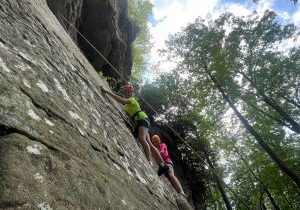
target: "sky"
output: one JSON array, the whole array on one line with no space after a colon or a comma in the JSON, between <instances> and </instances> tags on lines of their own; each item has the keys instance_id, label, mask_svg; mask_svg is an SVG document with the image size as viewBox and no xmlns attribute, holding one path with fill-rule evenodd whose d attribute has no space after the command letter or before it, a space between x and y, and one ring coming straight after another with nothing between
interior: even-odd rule
<instances>
[{"instance_id":1,"label":"sky","mask_svg":"<svg viewBox=\"0 0 300 210\"><path fill-rule=\"evenodd\" d=\"M168 61L159 54L158 50L163 48L168 37L170 35L178 32L189 23L192 23L198 17L208 20L217 18L221 14L225 12L231 12L237 16L244 16L251 13L256 10L259 15L263 14L265 10L274 10L278 15L278 20L284 23L293 23L300 28L300 2L295 6L290 0L258 0L258 4L254 4L251 0L150 0L154 6L153 8L153 12L149 18L148 25L151 31L153 47L150 56L150 61L151 65L155 66L147 77L154 79L159 72L165 72L170 70L177 65ZM300 45L300 38L297 38L296 43L292 41L285 45L285 47L297 44Z\"/></svg>"}]
</instances>

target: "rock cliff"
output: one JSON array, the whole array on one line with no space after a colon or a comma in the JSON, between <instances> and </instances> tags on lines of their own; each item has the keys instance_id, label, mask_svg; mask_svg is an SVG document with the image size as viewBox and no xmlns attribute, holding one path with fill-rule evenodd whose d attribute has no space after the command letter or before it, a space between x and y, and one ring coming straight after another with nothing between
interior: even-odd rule
<instances>
[{"instance_id":1,"label":"rock cliff","mask_svg":"<svg viewBox=\"0 0 300 210\"><path fill-rule=\"evenodd\" d=\"M58 1L54 0L46 0L50 8L75 42L77 42L80 48L97 71L101 70L104 74L118 79L120 76L114 72L105 60L97 53L90 46L78 33L77 30L87 38L101 53L124 77L128 79L131 73L132 63L131 45L138 31L138 27L130 21L127 15L127 0L62 0Z\"/></svg>"},{"instance_id":2,"label":"rock cliff","mask_svg":"<svg viewBox=\"0 0 300 210\"><path fill-rule=\"evenodd\" d=\"M49 9L45 0L6 0L0 2L0 157L0 209L113 209L185 209L176 197L170 184L163 178L158 178L155 171L148 163L141 149L124 122L125 118L121 108L110 99L103 96L99 90L99 85L106 85L98 76L96 72Z\"/></svg>"}]
</instances>

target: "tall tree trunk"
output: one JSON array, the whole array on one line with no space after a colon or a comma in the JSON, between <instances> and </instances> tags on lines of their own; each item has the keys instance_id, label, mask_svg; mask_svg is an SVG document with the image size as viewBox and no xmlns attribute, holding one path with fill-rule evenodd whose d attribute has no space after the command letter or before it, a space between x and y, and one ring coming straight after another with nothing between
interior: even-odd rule
<instances>
[{"instance_id":1,"label":"tall tree trunk","mask_svg":"<svg viewBox=\"0 0 300 210\"><path fill-rule=\"evenodd\" d=\"M288 98L284 96L279 96L283 98L288 102L292 104L298 108L300 109L300 104L298 104L295 100L291 99Z\"/></svg>"},{"instance_id":2,"label":"tall tree trunk","mask_svg":"<svg viewBox=\"0 0 300 210\"><path fill-rule=\"evenodd\" d=\"M277 122L279 125L284 126L295 132L296 132L291 125L289 125L284 121L280 119L277 117L273 116L270 114L269 114L253 104L254 103L249 102L248 105L252 107L254 109L261 113L265 116Z\"/></svg>"},{"instance_id":3,"label":"tall tree trunk","mask_svg":"<svg viewBox=\"0 0 300 210\"><path fill-rule=\"evenodd\" d=\"M262 191L260 198L260 209L263 210L267 210L266 206L265 206L263 197L264 191Z\"/></svg>"},{"instance_id":4,"label":"tall tree trunk","mask_svg":"<svg viewBox=\"0 0 300 210\"><path fill-rule=\"evenodd\" d=\"M269 190L267 184L260 180L258 176L254 173L250 166L243 156L234 145L235 148L234 149L235 151L243 162L247 167L249 171L252 175L260 184L267 194L268 197L275 210L280 210L280 209L276 202L275 201L275 200Z\"/></svg>"},{"instance_id":5,"label":"tall tree trunk","mask_svg":"<svg viewBox=\"0 0 300 210\"><path fill-rule=\"evenodd\" d=\"M231 210L233 209L229 200L226 194L223 184L222 180L220 180L220 178L213 173L219 190L223 199L223 200L225 203L227 210ZM204 155L207 161L207 162L212 169L215 170L213 163L212 163L206 150L205 148L204 150Z\"/></svg>"},{"instance_id":6,"label":"tall tree trunk","mask_svg":"<svg viewBox=\"0 0 300 210\"><path fill-rule=\"evenodd\" d=\"M261 97L263 101L271 107L286 121L290 124L290 126L289 128L295 132L300 134L300 124L298 123L287 113L281 107L268 97L260 90L257 87L251 79L246 75L242 72L239 71L239 72L251 85L257 92L257 96Z\"/></svg>"},{"instance_id":7,"label":"tall tree trunk","mask_svg":"<svg viewBox=\"0 0 300 210\"><path fill-rule=\"evenodd\" d=\"M233 145L234 149L234 153L235 151L239 157L246 166L247 166L248 170L254 179L253 181L251 178L251 185L254 190L255 188L254 182L255 180L260 183L260 181L256 175L253 171L250 166L247 162L243 156L239 151L235 145Z\"/></svg>"},{"instance_id":8,"label":"tall tree trunk","mask_svg":"<svg viewBox=\"0 0 300 210\"><path fill-rule=\"evenodd\" d=\"M277 205L273 197L267 187L266 189L265 189L269 199L273 206L275 210L280 210L279 206Z\"/></svg>"},{"instance_id":9,"label":"tall tree trunk","mask_svg":"<svg viewBox=\"0 0 300 210\"><path fill-rule=\"evenodd\" d=\"M249 123L245 117L239 112L233 103L227 95L223 89L214 77L206 70L210 78L222 95L224 99L229 105L233 110L236 115L240 120L249 133L255 138L260 145L275 162L281 170L281 171L287 175L295 182L299 189L300 187L300 177L282 161L275 152L271 149L267 143L255 130Z\"/></svg>"},{"instance_id":10,"label":"tall tree trunk","mask_svg":"<svg viewBox=\"0 0 300 210\"><path fill-rule=\"evenodd\" d=\"M262 97L264 102L266 103L271 107L281 116L291 125L292 130L300 134L300 125L289 116L280 106L270 99L263 93L259 91L258 92L261 96Z\"/></svg>"}]
</instances>

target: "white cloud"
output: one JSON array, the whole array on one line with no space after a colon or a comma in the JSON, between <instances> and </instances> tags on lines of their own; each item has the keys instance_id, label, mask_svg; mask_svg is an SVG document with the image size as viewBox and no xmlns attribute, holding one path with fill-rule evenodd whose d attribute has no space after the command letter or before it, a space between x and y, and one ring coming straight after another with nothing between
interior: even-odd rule
<instances>
[{"instance_id":1,"label":"white cloud","mask_svg":"<svg viewBox=\"0 0 300 210\"><path fill-rule=\"evenodd\" d=\"M237 16L245 16L250 15L252 11L249 9L244 6L246 5L236 4L229 4L226 9L226 11L231 13Z\"/></svg>"},{"instance_id":2,"label":"white cloud","mask_svg":"<svg viewBox=\"0 0 300 210\"><path fill-rule=\"evenodd\" d=\"M297 12L296 11L292 17L292 21L293 21L295 25L299 27L300 25L300 7Z\"/></svg>"},{"instance_id":3,"label":"white cloud","mask_svg":"<svg viewBox=\"0 0 300 210\"><path fill-rule=\"evenodd\" d=\"M273 10L274 4L274 0L259 0L257 5L256 8L253 9L257 9L256 10L260 17L261 16L262 16L265 11L268 10Z\"/></svg>"},{"instance_id":4,"label":"white cloud","mask_svg":"<svg viewBox=\"0 0 300 210\"><path fill-rule=\"evenodd\" d=\"M279 12L277 13L280 18L282 18L282 19L284 23L289 22L291 22L291 16L288 12L284 11L283 12Z\"/></svg>"},{"instance_id":5,"label":"white cloud","mask_svg":"<svg viewBox=\"0 0 300 210\"><path fill-rule=\"evenodd\" d=\"M154 27L150 22L149 25L153 40L154 47L151 52L151 57L154 62L161 61L160 69L169 69L175 66L173 62L165 62L161 60L164 59L159 55L158 50L165 46L164 42L168 39L168 36L177 32L182 28L188 24L194 22L195 19L200 16L203 18L213 13L213 11L218 3L218 0L203 0L199 1L189 0L178 0L166 1L162 0L158 1L157 0L153 2L156 4L153 10L153 15L155 20L158 21Z\"/></svg>"},{"instance_id":6,"label":"white cloud","mask_svg":"<svg viewBox=\"0 0 300 210\"><path fill-rule=\"evenodd\" d=\"M292 47L300 46L300 39L299 34L298 36L292 37L284 41L278 45L278 50L286 54L288 53L289 49L294 48Z\"/></svg>"},{"instance_id":7,"label":"white cloud","mask_svg":"<svg viewBox=\"0 0 300 210\"><path fill-rule=\"evenodd\" d=\"M155 24L149 23L150 30L153 38L153 47L151 51L151 60L155 65L160 64L159 67L160 71L167 71L175 67L175 64L169 61L158 53L158 49L162 49L165 45L165 41L167 40L169 35L173 34L180 31L184 27L190 23L193 23L196 18L200 17L207 20L216 19L221 14L225 12L230 12L237 16L248 16L255 10L261 18L266 10L274 10L275 4L277 0L259 0L257 4L253 4L252 1L245 1L245 3L231 3L229 2L225 3L220 0L203 0L199 1L191 0L151 0L154 2L153 15L154 20L157 21ZM280 18L282 18L283 22L292 22L299 26L300 24L300 8L293 15L283 10L277 12Z\"/></svg>"}]
</instances>

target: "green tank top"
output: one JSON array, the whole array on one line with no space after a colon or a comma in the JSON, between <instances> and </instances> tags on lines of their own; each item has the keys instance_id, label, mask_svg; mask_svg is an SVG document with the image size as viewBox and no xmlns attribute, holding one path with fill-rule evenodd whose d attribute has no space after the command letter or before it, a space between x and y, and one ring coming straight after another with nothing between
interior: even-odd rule
<instances>
[{"instance_id":1,"label":"green tank top","mask_svg":"<svg viewBox=\"0 0 300 210\"><path fill-rule=\"evenodd\" d=\"M148 118L147 114L145 112L141 111L140 106L136 99L134 97L131 97L129 98L130 102L126 104L125 105L125 110L128 115L132 118L134 115L134 119L132 119L136 122L138 120L144 119ZM138 112L139 111L141 112Z\"/></svg>"}]
</instances>

